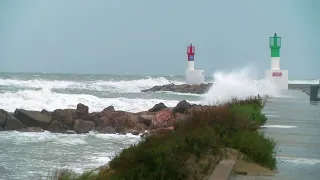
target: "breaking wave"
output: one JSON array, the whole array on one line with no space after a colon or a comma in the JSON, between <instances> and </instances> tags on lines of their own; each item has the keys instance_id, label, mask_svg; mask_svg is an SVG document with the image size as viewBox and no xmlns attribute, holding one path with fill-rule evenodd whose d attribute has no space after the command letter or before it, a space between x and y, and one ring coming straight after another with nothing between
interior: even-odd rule
<instances>
[{"instance_id":1,"label":"breaking wave","mask_svg":"<svg viewBox=\"0 0 320 180\"><path fill-rule=\"evenodd\" d=\"M236 70L228 72L218 71L213 74L213 84L209 91L203 96L203 103L208 104L219 102L224 102L229 100L233 97L241 99L251 96L257 96L258 94L261 96L281 96L280 92L271 82L264 79L259 80L256 76L256 70L252 67L247 67L245 68Z\"/></svg>"}]
</instances>

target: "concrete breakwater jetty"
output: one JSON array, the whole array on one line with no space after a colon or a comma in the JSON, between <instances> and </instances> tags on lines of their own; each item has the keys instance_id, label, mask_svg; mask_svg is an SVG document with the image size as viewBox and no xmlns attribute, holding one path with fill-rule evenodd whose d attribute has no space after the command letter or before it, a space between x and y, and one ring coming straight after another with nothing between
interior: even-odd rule
<instances>
[{"instance_id":1,"label":"concrete breakwater jetty","mask_svg":"<svg viewBox=\"0 0 320 180\"><path fill-rule=\"evenodd\" d=\"M212 83L205 83L203 84L195 85L179 84L181 85L169 84L159 86L155 86L151 88L143 90L141 91L144 92L149 92L166 91L182 93L205 94L203 93L205 93L209 90L212 85ZM310 95L310 86L313 84L289 84L288 87L288 89L296 90L300 90L307 94L308 95Z\"/></svg>"},{"instance_id":2,"label":"concrete breakwater jetty","mask_svg":"<svg viewBox=\"0 0 320 180\"><path fill-rule=\"evenodd\" d=\"M310 96L310 89L312 85L315 85L313 84L289 84L288 87L289 89L296 90L300 90L309 96Z\"/></svg>"},{"instance_id":3,"label":"concrete breakwater jetty","mask_svg":"<svg viewBox=\"0 0 320 180\"><path fill-rule=\"evenodd\" d=\"M199 105L193 105L184 100L178 103L175 107L168 107L162 103L155 104L151 109L144 111L135 113L118 110L115 110L113 106L106 107L105 109L100 112L89 112L89 107L81 103L79 103L75 109L57 109L51 112L46 110L38 111L34 111L22 109L17 109L13 112L8 112L0 108L0 131L12 131L14 130L22 132L41 132L45 130L56 133L87 133L90 131L94 131L105 134L117 134L115 133L124 134L131 133L135 135L143 134L144 135L150 135L172 130L172 124L189 116L189 111L194 108L203 107Z\"/></svg>"}]
</instances>

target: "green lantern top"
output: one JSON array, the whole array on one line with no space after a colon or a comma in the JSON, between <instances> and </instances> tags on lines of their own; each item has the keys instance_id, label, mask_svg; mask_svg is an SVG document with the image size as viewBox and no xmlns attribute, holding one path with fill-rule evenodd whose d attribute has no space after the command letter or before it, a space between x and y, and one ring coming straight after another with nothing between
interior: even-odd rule
<instances>
[{"instance_id":1,"label":"green lantern top","mask_svg":"<svg viewBox=\"0 0 320 180\"><path fill-rule=\"evenodd\" d=\"M269 45L271 49L271 57L280 57L281 40L281 37L278 37L276 33L275 33L273 37L270 37L269 41Z\"/></svg>"}]
</instances>

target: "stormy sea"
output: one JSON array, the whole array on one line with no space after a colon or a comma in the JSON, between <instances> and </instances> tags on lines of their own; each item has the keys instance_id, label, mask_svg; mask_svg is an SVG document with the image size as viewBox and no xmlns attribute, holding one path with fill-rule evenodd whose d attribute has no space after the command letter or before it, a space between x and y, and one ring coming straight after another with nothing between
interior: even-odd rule
<instances>
[{"instance_id":1,"label":"stormy sea","mask_svg":"<svg viewBox=\"0 0 320 180\"><path fill-rule=\"evenodd\" d=\"M180 100L186 100L191 103L204 104L227 101L232 97L237 97L241 98L252 95L267 95L271 97L264 110L269 119L265 129L266 133L279 141L278 158L279 174L270 179L310 179L319 177L320 159L320 105L316 103L310 103L307 95L297 90L279 91L266 81L252 79L248 71L243 70L236 72L215 72L212 77L206 77L206 81L215 83L208 92L202 95L167 92L152 92L144 93L140 90L171 83L184 84L184 76L149 76L115 75L58 74L46 73L0 73L0 109L12 112L17 108L21 108L29 110L40 110L45 109L49 111L60 108L75 108L78 103L82 103L88 106L90 111L100 111L111 104L117 110L137 112L146 110L161 102L168 106L175 106ZM46 132L37 133L33 132L0 131L0 180L29 180L44 179L57 168L66 167L77 172L81 172L95 168L107 163L113 155L132 144L139 141L141 137L130 134L124 135L116 135L100 134L93 132L86 134L61 134ZM308 80L298 79L291 79L289 83L294 84L317 84L317 79Z\"/></svg>"}]
</instances>

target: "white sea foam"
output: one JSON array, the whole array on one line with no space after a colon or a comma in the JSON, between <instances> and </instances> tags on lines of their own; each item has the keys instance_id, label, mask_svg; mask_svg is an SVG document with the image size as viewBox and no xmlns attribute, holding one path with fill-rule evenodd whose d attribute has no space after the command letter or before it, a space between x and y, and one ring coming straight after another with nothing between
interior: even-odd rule
<instances>
[{"instance_id":1,"label":"white sea foam","mask_svg":"<svg viewBox=\"0 0 320 180\"><path fill-rule=\"evenodd\" d=\"M54 88L59 89L64 89L68 88L77 89L83 89L99 91L120 92L124 93L125 92L139 92L144 89L152 87L158 85L163 85L172 83L177 84L181 84L184 82L176 81L171 81L163 77L153 78L149 77L149 78L130 80L115 81L113 80L105 81L101 80L93 81L85 81L81 82L77 81L72 81L52 80L54 81L40 79L26 80L1 79L0 80L0 85L4 86L23 87L31 88L52 89Z\"/></svg>"},{"instance_id":2,"label":"white sea foam","mask_svg":"<svg viewBox=\"0 0 320 180\"><path fill-rule=\"evenodd\" d=\"M115 98L99 98L95 96L87 94L69 94L55 93L48 89L44 89L40 90L26 90L15 92L9 92L0 94L0 107L8 111L13 111L17 108L23 108L29 110L40 110L45 109L51 111L58 108L75 108L78 103L82 103L89 106L90 111L101 111L106 107L112 105L118 110L121 110L133 112L143 111L154 106L157 103L162 102L169 106L175 106L179 101L172 100L154 99L130 99L121 97ZM197 101L192 103L198 103Z\"/></svg>"},{"instance_id":3,"label":"white sea foam","mask_svg":"<svg viewBox=\"0 0 320 180\"><path fill-rule=\"evenodd\" d=\"M264 114L268 117L280 117L280 115L274 114Z\"/></svg>"},{"instance_id":4,"label":"white sea foam","mask_svg":"<svg viewBox=\"0 0 320 180\"><path fill-rule=\"evenodd\" d=\"M287 125L265 125L261 127L270 128L297 128L297 126Z\"/></svg>"},{"instance_id":5,"label":"white sea foam","mask_svg":"<svg viewBox=\"0 0 320 180\"><path fill-rule=\"evenodd\" d=\"M247 67L229 72L225 72L219 71L214 73L213 78L213 84L209 91L203 96L203 103L205 104L219 102L224 102L229 100L233 97L241 99L251 96L257 96L259 93L261 97L262 96L267 95L273 97L281 96L281 91L277 90L275 86L270 82L264 79L260 80L256 78L256 73L255 68L251 67Z\"/></svg>"},{"instance_id":6,"label":"white sea foam","mask_svg":"<svg viewBox=\"0 0 320 180\"><path fill-rule=\"evenodd\" d=\"M288 157L279 157L277 158L285 162L293 163L299 165L303 165L301 164L307 165L311 165L320 164L320 159L306 158L289 157Z\"/></svg>"},{"instance_id":7,"label":"white sea foam","mask_svg":"<svg viewBox=\"0 0 320 180\"><path fill-rule=\"evenodd\" d=\"M28 166L25 170L32 170L32 172L29 176L47 175L45 170L53 171L59 168L68 168L80 173L86 170L93 169L108 163L112 157L122 149L141 140L140 136L135 136L131 134L124 135L104 134L99 134L95 132L90 132L86 134L64 134L45 132L40 133L34 132L23 132L11 131L4 132L0 132L0 147L10 147L10 152L5 152L5 154L0 154L3 161L0 161L0 166L10 169L10 164L6 162L17 161L15 167L29 165L32 164L32 167ZM28 157L23 156L24 153L29 154ZM21 175L26 176L26 173Z\"/></svg>"}]
</instances>

